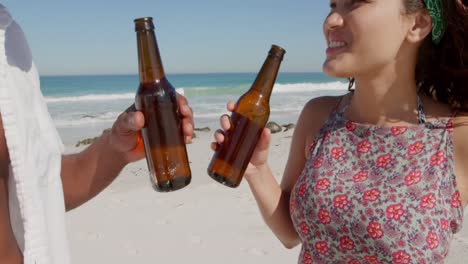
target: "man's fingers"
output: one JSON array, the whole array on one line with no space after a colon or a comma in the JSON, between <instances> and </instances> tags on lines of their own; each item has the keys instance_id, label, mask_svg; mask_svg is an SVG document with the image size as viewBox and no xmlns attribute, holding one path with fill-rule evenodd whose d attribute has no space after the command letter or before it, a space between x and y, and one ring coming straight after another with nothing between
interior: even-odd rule
<instances>
[{"instance_id":1,"label":"man's fingers","mask_svg":"<svg viewBox=\"0 0 468 264\"><path fill-rule=\"evenodd\" d=\"M145 122L143 113L139 111L135 112L128 114L131 115L131 119L130 123L133 125L132 129L133 131L137 131L141 130L144 126L144 124Z\"/></svg>"},{"instance_id":2,"label":"man's fingers","mask_svg":"<svg viewBox=\"0 0 468 264\"><path fill-rule=\"evenodd\" d=\"M180 106L184 105L188 105L188 101L184 95L177 93L177 99Z\"/></svg>"},{"instance_id":3,"label":"man's fingers","mask_svg":"<svg viewBox=\"0 0 468 264\"><path fill-rule=\"evenodd\" d=\"M125 112L120 115L116 123L115 124L116 132L119 134L124 135L130 133L128 132L133 132L141 130L141 129L144 125L144 117L142 113L138 111L139 112L128 112L130 113Z\"/></svg>"},{"instance_id":4,"label":"man's fingers","mask_svg":"<svg viewBox=\"0 0 468 264\"><path fill-rule=\"evenodd\" d=\"M193 126L191 121L189 120L185 118L186 119L182 119L182 132L184 133L185 143L189 143L192 138L193 134Z\"/></svg>"}]
</instances>

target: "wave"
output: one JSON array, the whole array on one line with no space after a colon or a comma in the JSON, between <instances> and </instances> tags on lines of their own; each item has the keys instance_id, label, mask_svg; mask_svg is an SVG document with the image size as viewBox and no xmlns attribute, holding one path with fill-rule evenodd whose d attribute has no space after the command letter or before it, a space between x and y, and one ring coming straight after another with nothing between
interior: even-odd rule
<instances>
[{"instance_id":1,"label":"wave","mask_svg":"<svg viewBox=\"0 0 468 264\"><path fill-rule=\"evenodd\" d=\"M327 83L296 83L284 84L276 83L273 89L273 94L278 94L287 93L291 94L296 93L301 93L331 91L346 91L347 87L347 83L341 82L331 82ZM240 95L248 89L248 86L242 85L237 86L215 87L208 87L204 86L196 87L184 87L176 89L177 92L188 97L209 96ZM78 96L52 97L45 97L46 103L77 103L103 101L128 100L134 100L135 93L117 93L115 94L93 94Z\"/></svg>"},{"instance_id":2,"label":"wave","mask_svg":"<svg viewBox=\"0 0 468 264\"><path fill-rule=\"evenodd\" d=\"M59 116L53 117L54 122L57 127L67 127L80 126L94 124L106 123L110 123L114 122L121 113L122 112L103 112L105 113L87 114L77 116L77 114L70 114L63 116Z\"/></svg>"},{"instance_id":3,"label":"wave","mask_svg":"<svg viewBox=\"0 0 468 264\"><path fill-rule=\"evenodd\" d=\"M135 98L135 93L122 93L118 94L92 94L79 96L59 97L45 97L46 104L47 103L59 103L82 102L102 101L121 100L134 100ZM181 89L176 89L178 93L182 94L183 96L185 90Z\"/></svg>"},{"instance_id":4,"label":"wave","mask_svg":"<svg viewBox=\"0 0 468 264\"><path fill-rule=\"evenodd\" d=\"M80 96L66 97L46 97L45 100L48 103L53 103L76 102L97 101L119 100L128 99L134 99L136 94L132 93L125 93L123 94L93 94Z\"/></svg>"},{"instance_id":5,"label":"wave","mask_svg":"<svg viewBox=\"0 0 468 264\"><path fill-rule=\"evenodd\" d=\"M348 88L348 84L343 82L329 82L327 83L305 83L283 84L275 84L273 89L273 93L297 93L305 92L328 91L344 91Z\"/></svg>"}]
</instances>

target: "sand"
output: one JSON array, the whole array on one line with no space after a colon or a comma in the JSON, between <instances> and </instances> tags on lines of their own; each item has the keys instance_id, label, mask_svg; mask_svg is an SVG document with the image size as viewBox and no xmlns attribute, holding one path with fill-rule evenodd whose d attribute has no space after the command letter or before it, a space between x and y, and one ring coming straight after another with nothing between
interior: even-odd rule
<instances>
[{"instance_id":1,"label":"sand","mask_svg":"<svg viewBox=\"0 0 468 264\"><path fill-rule=\"evenodd\" d=\"M193 179L191 184L182 190L170 193L160 193L153 191L149 181L145 160L127 166L113 184L91 201L67 214L67 226L73 263L111 263L115 264L142 263L172 263L176 264L195 263L251 264L272 263L297 263L297 258L300 250L299 246L291 250L285 249L264 223L259 213L253 197L245 181L236 189L228 188L213 181L206 173L206 168L212 155L209 145L212 140L212 132L198 132L197 137L188 147ZM291 139L292 131L273 134L269 160L275 175L279 181L283 171ZM464 228L454 239L447 263L467 263L468 255L468 228ZM67 152L74 152L83 149L68 145ZM468 226L468 214L466 214L464 227Z\"/></svg>"}]
</instances>

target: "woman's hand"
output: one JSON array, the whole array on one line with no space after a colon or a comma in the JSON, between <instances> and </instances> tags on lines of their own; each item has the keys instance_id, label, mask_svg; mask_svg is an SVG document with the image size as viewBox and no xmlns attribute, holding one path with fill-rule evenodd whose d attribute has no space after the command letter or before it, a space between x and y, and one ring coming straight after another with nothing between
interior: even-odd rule
<instances>
[{"instance_id":1,"label":"woman's hand","mask_svg":"<svg viewBox=\"0 0 468 264\"><path fill-rule=\"evenodd\" d=\"M141 135L141 129L145 126L145 121L143 113L139 111L138 112L133 104L124 112L119 116L113 125L109 137L109 143L115 150L124 155L125 160L132 162L139 160L145 157L143 141ZM189 107L187 99L182 95L178 94L178 103L180 118L181 118L182 128L186 143L191 142L193 134L194 128L193 113L191 108Z\"/></svg>"},{"instance_id":2,"label":"woman's hand","mask_svg":"<svg viewBox=\"0 0 468 264\"><path fill-rule=\"evenodd\" d=\"M271 136L270 130L264 127L260 138L254 151L249 164L245 172L244 177L248 180L252 177L259 174L261 169L266 167L267 165L269 147ZM212 150L217 150L224 141L225 135L231 128L231 124L229 115L223 115L220 119L221 128L215 132L215 142L212 142L211 145ZM229 101L227 105L227 110L232 113L236 107L235 101Z\"/></svg>"}]
</instances>

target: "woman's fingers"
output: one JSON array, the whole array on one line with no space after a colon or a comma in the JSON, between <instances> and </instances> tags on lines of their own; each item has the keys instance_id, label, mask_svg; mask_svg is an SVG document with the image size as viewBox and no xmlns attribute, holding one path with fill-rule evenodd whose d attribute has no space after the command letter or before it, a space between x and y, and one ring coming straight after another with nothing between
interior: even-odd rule
<instances>
[{"instance_id":1,"label":"woman's fingers","mask_svg":"<svg viewBox=\"0 0 468 264\"><path fill-rule=\"evenodd\" d=\"M219 129L215 132L214 136L216 143L221 144L224 142L224 131L223 131Z\"/></svg>"},{"instance_id":2,"label":"woman's fingers","mask_svg":"<svg viewBox=\"0 0 468 264\"><path fill-rule=\"evenodd\" d=\"M216 142L212 142L210 146L213 151L216 151L218 147L218 144Z\"/></svg>"},{"instance_id":3,"label":"woman's fingers","mask_svg":"<svg viewBox=\"0 0 468 264\"><path fill-rule=\"evenodd\" d=\"M221 129L223 129L225 131L229 130L231 128L231 124L230 117L228 115L224 114L225 115L222 115L220 119L220 123Z\"/></svg>"},{"instance_id":4,"label":"woman's fingers","mask_svg":"<svg viewBox=\"0 0 468 264\"><path fill-rule=\"evenodd\" d=\"M236 106L236 102L234 101L229 101L227 104L227 109L229 112L233 112L235 110Z\"/></svg>"}]
</instances>

